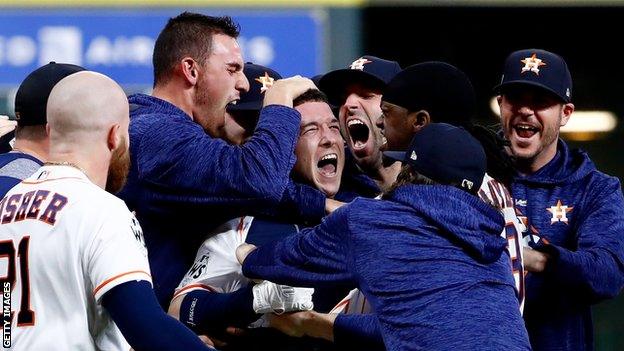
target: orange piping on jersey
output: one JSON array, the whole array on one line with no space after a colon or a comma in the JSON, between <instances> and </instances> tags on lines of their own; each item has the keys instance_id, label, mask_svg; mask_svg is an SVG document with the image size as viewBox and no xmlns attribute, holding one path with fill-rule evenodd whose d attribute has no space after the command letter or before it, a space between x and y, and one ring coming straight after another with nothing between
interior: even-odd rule
<instances>
[{"instance_id":1,"label":"orange piping on jersey","mask_svg":"<svg viewBox=\"0 0 624 351\"><path fill-rule=\"evenodd\" d=\"M239 239L242 240L243 235L244 221L245 217L243 215L240 220L237 228L237 232L239 236Z\"/></svg>"},{"instance_id":2,"label":"orange piping on jersey","mask_svg":"<svg viewBox=\"0 0 624 351\"><path fill-rule=\"evenodd\" d=\"M142 273L146 275L151 279L151 275L145 271L137 270L136 271L132 271L124 273L118 275L108 279L103 282L97 287L94 289L93 294L96 295L99 290L112 281L117 279L123 276L136 273Z\"/></svg>"},{"instance_id":3,"label":"orange piping on jersey","mask_svg":"<svg viewBox=\"0 0 624 351\"><path fill-rule=\"evenodd\" d=\"M184 287L176 292L175 293L172 299L176 298L184 292L194 288L198 288L212 292L216 292L216 290L208 285L202 284L196 283L198 284L192 284Z\"/></svg>"},{"instance_id":4,"label":"orange piping on jersey","mask_svg":"<svg viewBox=\"0 0 624 351\"><path fill-rule=\"evenodd\" d=\"M25 180L20 183L25 184L31 185L43 183L48 181L52 181L64 179L73 179L84 180L84 178L80 177L58 177L60 178L44 179L46 180L36 181L27 181Z\"/></svg>"}]
</instances>

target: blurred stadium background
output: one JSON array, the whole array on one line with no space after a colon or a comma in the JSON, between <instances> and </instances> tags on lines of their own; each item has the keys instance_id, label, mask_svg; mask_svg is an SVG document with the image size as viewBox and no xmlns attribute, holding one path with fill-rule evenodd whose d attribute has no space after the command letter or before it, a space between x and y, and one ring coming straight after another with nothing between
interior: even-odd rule
<instances>
[{"instance_id":1,"label":"blurred stadium background","mask_svg":"<svg viewBox=\"0 0 624 351\"><path fill-rule=\"evenodd\" d=\"M624 15L624 1L520 0L390 0L196 0L184 1L162 0L75 0L67 1L23 0L1 0L0 5L0 114L13 115L13 100L18 85L29 72L50 61L75 63L109 75L123 85L128 93L151 90L152 82L151 54L155 39L168 18L186 10L216 15L230 14L242 25L241 42L246 60L272 67L285 76L300 74L308 77L344 66L364 53L396 60L404 67L427 60L442 60L456 65L471 77L480 100L479 111L481 122L491 125L497 124L497 116L491 106L491 88L497 83L505 55L516 49L539 47L559 53L568 61L574 80L573 97L578 113L573 116L574 125L563 136L573 145L587 150L601 170L624 179L624 129L622 121L624 114L624 98L623 94L624 68L618 46ZM624 296L614 300L602 303L594 309L597 351L624 350Z\"/></svg>"}]
</instances>

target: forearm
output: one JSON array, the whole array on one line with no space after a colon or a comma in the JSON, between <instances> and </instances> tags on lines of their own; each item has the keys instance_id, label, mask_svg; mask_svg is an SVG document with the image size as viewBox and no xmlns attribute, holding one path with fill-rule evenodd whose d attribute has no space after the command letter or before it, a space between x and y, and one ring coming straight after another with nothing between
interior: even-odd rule
<instances>
[{"instance_id":1,"label":"forearm","mask_svg":"<svg viewBox=\"0 0 624 351\"><path fill-rule=\"evenodd\" d=\"M145 281L131 281L120 285L113 288L102 297L102 304L109 314L133 349L137 351L146 350L206 350L210 349L189 329L170 316L164 313L156 299L149 283Z\"/></svg>"},{"instance_id":2,"label":"forearm","mask_svg":"<svg viewBox=\"0 0 624 351\"><path fill-rule=\"evenodd\" d=\"M179 319L190 328L199 333L215 331L221 332L225 327L234 326L244 327L260 317L253 309L253 298L252 287L248 286L232 293L223 293L211 292L203 290L197 290L187 293L182 299L179 310Z\"/></svg>"},{"instance_id":3,"label":"forearm","mask_svg":"<svg viewBox=\"0 0 624 351\"><path fill-rule=\"evenodd\" d=\"M589 299L595 302L608 298L613 298L619 293L624 285L624 267L616 256L608 250L601 248L594 248L585 250L573 251L554 245L546 245L539 250L549 255L543 273L556 280L563 289L581 289Z\"/></svg>"}]
</instances>

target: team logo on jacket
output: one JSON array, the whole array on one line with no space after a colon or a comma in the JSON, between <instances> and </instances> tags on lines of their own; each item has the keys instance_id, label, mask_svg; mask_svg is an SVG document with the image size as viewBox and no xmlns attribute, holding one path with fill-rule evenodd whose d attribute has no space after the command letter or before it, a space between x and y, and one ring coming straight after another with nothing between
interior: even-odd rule
<instances>
[{"instance_id":1,"label":"team logo on jacket","mask_svg":"<svg viewBox=\"0 0 624 351\"><path fill-rule=\"evenodd\" d=\"M527 72L528 71L533 72L537 75L539 75L539 71L540 71L539 67L541 66L545 66L547 64L542 60L538 58L537 58L535 53L533 53L531 57L528 57L520 61L525 64L524 65L523 69L522 67L521 73Z\"/></svg>"},{"instance_id":2,"label":"team logo on jacket","mask_svg":"<svg viewBox=\"0 0 624 351\"><path fill-rule=\"evenodd\" d=\"M558 200L556 205L550 207L545 210L549 211L552 215L551 224L558 222L562 222L566 224L568 223L567 213L573 210L572 206L563 205L561 200Z\"/></svg>"}]
</instances>

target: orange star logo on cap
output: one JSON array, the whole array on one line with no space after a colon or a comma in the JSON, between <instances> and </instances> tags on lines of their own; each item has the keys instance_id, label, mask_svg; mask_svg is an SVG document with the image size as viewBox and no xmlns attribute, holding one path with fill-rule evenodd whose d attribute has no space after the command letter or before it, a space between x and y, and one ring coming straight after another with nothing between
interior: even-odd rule
<instances>
[{"instance_id":1,"label":"orange star logo on cap","mask_svg":"<svg viewBox=\"0 0 624 351\"><path fill-rule=\"evenodd\" d=\"M544 66L547 64L542 60L538 58L537 58L535 53L533 53L531 57L528 57L520 61L525 64L524 65L523 69L522 67L521 73L523 73L529 71L533 72L537 75L539 75L539 68L540 66Z\"/></svg>"},{"instance_id":2,"label":"orange star logo on cap","mask_svg":"<svg viewBox=\"0 0 624 351\"><path fill-rule=\"evenodd\" d=\"M265 72L264 75L254 79L256 81L262 84L262 87L260 88L260 92L263 93L274 84L275 79L269 76L267 72Z\"/></svg>"},{"instance_id":3,"label":"orange star logo on cap","mask_svg":"<svg viewBox=\"0 0 624 351\"><path fill-rule=\"evenodd\" d=\"M359 59L354 61L350 66L350 69L361 70L363 70L365 64L373 62L364 58L359 58Z\"/></svg>"}]
</instances>

